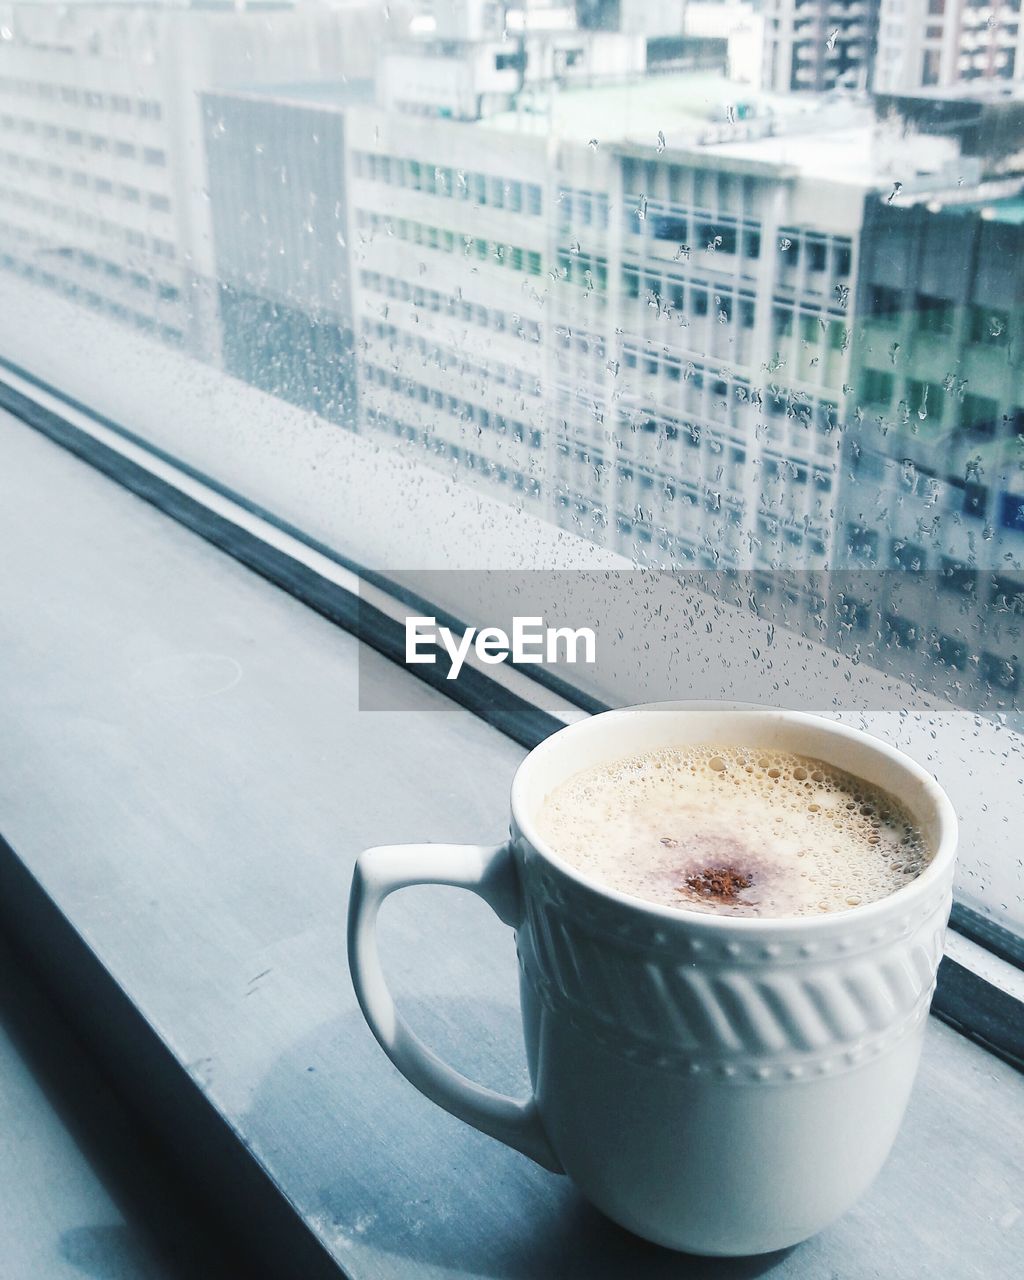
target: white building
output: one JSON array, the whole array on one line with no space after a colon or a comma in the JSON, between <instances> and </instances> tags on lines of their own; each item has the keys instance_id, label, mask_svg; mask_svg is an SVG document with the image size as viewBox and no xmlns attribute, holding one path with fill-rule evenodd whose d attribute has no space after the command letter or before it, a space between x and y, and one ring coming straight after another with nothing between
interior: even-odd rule
<instances>
[{"instance_id":1,"label":"white building","mask_svg":"<svg viewBox=\"0 0 1024 1280\"><path fill-rule=\"evenodd\" d=\"M707 68L725 71L728 31L687 32L684 21L685 0L585 0L569 6L556 0L521 0L517 3L497 4L489 0L435 0L411 19L407 35L384 46L376 66L377 103L386 110L473 122L529 103L532 98L562 88L631 82L644 74ZM736 31L736 55L742 65L750 59L744 45L747 27Z\"/></svg>"},{"instance_id":2,"label":"white building","mask_svg":"<svg viewBox=\"0 0 1024 1280\"><path fill-rule=\"evenodd\" d=\"M497 37L468 41L425 39L412 43L403 42L382 52L377 69L378 102L386 110L471 121L511 108L519 96L536 86L593 82L600 79L623 80L646 70L646 40L642 37L569 28L562 31L526 29L512 37Z\"/></svg>"},{"instance_id":3,"label":"white building","mask_svg":"<svg viewBox=\"0 0 1024 1280\"><path fill-rule=\"evenodd\" d=\"M749 0L690 0L685 9L685 33L690 36L723 38L728 42L728 79L757 88L761 87L764 67L764 13Z\"/></svg>"},{"instance_id":4,"label":"white building","mask_svg":"<svg viewBox=\"0 0 1024 1280\"><path fill-rule=\"evenodd\" d=\"M787 118L780 104L713 77L656 77L627 87L560 91L528 113L514 111L474 126L434 121L417 125L358 108L348 113L354 324L361 357L360 400L364 424L427 452L456 477L519 494L560 522L612 547L648 546L651 563L818 566L830 561L860 230L866 193L952 182L953 151L941 138L901 142L900 129L876 126L869 110L812 102Z\"/></svg>"},{"instance_id":5,"label":"white building","mask_svg":"<svg viewBox=\"0 0 1024 1280\"><path fill-rule=\"evenodd\" d=\"M647 34L640 10L620 14L621 29L579 25L574 7L539 0L525 0L519 5L498 5L486 0L435 0L431 15L412 23L413 35L384 47L376 67L377 102L384 110L460 120L474 121L515 107L524 96L539 88L633 78L647 70Z\"/></svg>"},{"instance_id":6,"label":"white building","mask_svg":"<svg viewBox=\"0 0 1024 1280\"><path fill-rule=\"evenodd\" d=\"M877 46L872 87L883 93L907 93L921 88L946 87L983 80L1024 81L1024 35L1019 0L1006 0L1002 3L972 0L959 5L942 0L879 0Z\"/></svg>"},{"instance_id":7,"label":"white building","mask_svg":"<svg viewBox=\"0 0 1024 1280\"><path fill-rule=\"evenodd\" d=\"M544 273L549 267L549 184L545 173L546 142L533 138L500 137L469 125L403 118L373 110L352 110L346 114L351 272L363 429L382 433L427 455L458 478L500 487L507 496L540 503L544 453Z\"/></svg>"},{"instance_id":8,"label":"white building","mask_svg":"<svg viewBox=\"0 0 1024 1280\"><path fill-rule=\"evenodd\" d=\"M200 93L209 87L316 78L353 72L381 30L383 9L371 2L288 6L256 3L221 9L122 4L92 5L0 4L0 265L176 343L210 355L213 336L212 258L200 114Z\"/></svg>"},{"instance_id":9,"label":"white building","mask_svg":"<svg viewBox=\"0 0 1024 1280\"><path fill-rule=\"evenodd\" d=\"M765 0L763 85L777 92L822 92L842 88L863 88L867 83L877 0Z\"/></svg>"}]
</instances>

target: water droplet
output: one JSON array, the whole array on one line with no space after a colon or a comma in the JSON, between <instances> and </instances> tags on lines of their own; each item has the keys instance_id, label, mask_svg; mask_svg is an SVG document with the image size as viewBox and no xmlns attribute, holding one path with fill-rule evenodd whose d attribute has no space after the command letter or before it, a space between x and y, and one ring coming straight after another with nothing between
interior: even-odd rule
<instances>
[{"instance_id":1,"label":"water droplet","mask_svg":"<svg viewBox=\"0 0 1024 1280\"><path fill-rule=\"evenodd\" d=\"M646 195L641 194L638 206L635 212L640 221L645 221L647 216L647 199Z\"/></svg>"},{"instance_id":2,"label":"water droplet","mask_svg":"<svg viewBox=\"0 0 1024 1280\"><path fill-rule=\"evenodd\" d=\"M589 148L593 151L597 151L599 144L598 138L591 138L588 143Z\"/></svg>"},{"instance_id":3,"label":"water droplet","mask_svg":"<svg viewBox=\"0 0 1024 1280\"><path fill-rule=\"evenodd\" d=\"M830 52L834 50L837 39L839 35L839 29L835 27L829 34L826 40L826 47Z\"/></svg>"},{"instance_id":4,"label":"water droplet","mask_svg":"<svg viewBox=\"0 0 1024 1280\"><path fill-rule=\"evenodd\" d=\"M656 150L659 155L666 149L666 139L663 131L659 130L657 134L657 143Z\"/></svg>"},{"instance_id":5,"label":"water droplet","mask_svg":"<svg viewBox=\"0 0 1024 1280\"><path fill-rule=\"evenodd\" d=\"M887 203L892 203L896 196L898 196L901 190L903 185L901 181L894 181L893 190L887 198Z\"/></svg>"}]
</instances>

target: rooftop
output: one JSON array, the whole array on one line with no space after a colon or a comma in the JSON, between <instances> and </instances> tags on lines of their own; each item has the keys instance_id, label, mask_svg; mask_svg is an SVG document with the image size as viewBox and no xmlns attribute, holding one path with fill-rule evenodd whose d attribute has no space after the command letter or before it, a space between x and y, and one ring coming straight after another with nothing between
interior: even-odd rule
<instances>
[{"instance_id":1,"label":"rooftop","mask_svg":"<svg viewBox=\"0 0 1024 1280\"><path fill-rule=\"evenodd\" d=\"M319 107L335 110L373 103L374 89L372 80L353 80L335 78L327 80L209 89L205 97L246 98L298 106Z\"/></svg>"},{"instance_id":2,"label":"rooftop","mask_svg":"<svg viewBox=\"0 0 1024 1280\"><path fill-rule=\"evenodd\" d=\"M608 143L629 142L659 147L659 133L664 136L664 147L691 146L711 128L749 130L755 122L801 117L811 120L820 108L818 99L768 94L717 74L705 72L682 72L674 74L647 76L624 83L595 87L551 88L523 94L520 109L491 116L480 122L480 127L510 132L546 135L553 133L567 141Z\"/></svg>"},{"instance_id":3,"label":"rooftop","mask_svg":"<svg viewBox=\"0 0 1024 1280\"><path fill-rule=\"evenodd\" d=\"M759 161L789 167L806 176L861 188L883 187L906 192L935 189L936 185L955 185L957 178L975 179L976 162L961 161L956 141L939 136L911 134L872 119L870 109L850 106L847 120L837 117L834 126L824 112L814 123L790 122L790 127L759 138L729 140L706 146L706 151L729 158Z\"/></svg>"},{"instance_id":4,"label":"rooftop","mask_svg":"<svg viewBox=\"0 0 1024 1280\"><path fill-rule=\"evenodd\" d=\"M533 135L554 135L560 140L582 144L642 147L654 153L687 153L691 163L695 147L704 155L786 169L804 176L864 188L896 186L907 192L955 185L958 177L976 178L957 165L959 154L955 141L939 136L905 136L903 128L877 121L868 99L844 95L774 95L710 72L683 72L665 76L647 76L635 82L524 95L520 109L484 119L477 127Z\"/></svg>"}]
</instances>

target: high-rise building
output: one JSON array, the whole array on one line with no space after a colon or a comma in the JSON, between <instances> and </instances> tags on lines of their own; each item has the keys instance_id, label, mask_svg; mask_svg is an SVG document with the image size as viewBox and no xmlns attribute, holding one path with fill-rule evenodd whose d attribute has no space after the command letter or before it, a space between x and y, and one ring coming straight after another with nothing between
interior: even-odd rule
<instances>
[{"instance_id":1,"label":"high-rise building","mask_svg":"<svg viewBox=\"0 0 1024 1280\"><path fill-rule=\"evenodd\" d=\"M928 87L946 88L982 80L1012 81L1024 79L1024 27L1021 22L1021 0L966 0L963 4L949 0L878 0L877 51L875 55L873 85L881 93L905 93Z\"/></svg>"},{"instance_id":2,"label":"high-rise building","mask_svg":"<svg viewBox=\"0 0 1024 1280\"><path fill-rule=\"evenodd\" d=\"M878 0L766 0L764 11L764 58L762 81L764 87L778 93L813 92L819 93L840 88L865 88L869 82Z\"/></svg>"},{"instance_id":3,"label":"high-rise building","mask_svg":"<svg viewBox=\"0 0 1024 1280\"><path fill-rule=\"evenodd\" d=\"M387 433L460 476L520 496L570 529L661 564L823 566L831 557L859 239L866 193L893 190L896 172L908 191L956 182L957 150L942 139L901 139L901 128L876 123L869 107L817 106L789 122L767 113L756 96L719 78L686 76L616 89L564 90L547 115L526 121L515 111L474 125L435 122L413 127L386 114L355 108L348 114L353 292L363 429Z\"/></svg>"},{"instance_id":4,"label":"high-rise building","mask_svg":"<svg viewBox=\"0 0 1024 1280\"><path fill-rule=\"evenodd\" d=\"M975 85L980 81L1010 82L1024 80L1024 27L1021 23L1021 0L966 0L965 4L944 0L768 0L765 10L763 83L777 92L820 91L841 88L870 88L882 94L909 94L928 88L950 89L960 85Z\"/></svg>"},{"instance_id":5,"label":"high-rise building","mask_svg":"<svg viewBox=\"0 0 1024 1280\"><path fill-rule=\"evenodd\" d=\"M727 74L731 80L757 88L761 88L764 66L764 12L751 0L690 0L685 9L685 33L692 37L718 37L727 41Z\"/></svg>"},{"instance_id":6,"label":"high-rise building","mask_svg":"<svg viewBox=\"0 0 1024 1280\"><path fill-rule=\"evenodd\" d=\"M1024 613L1024 324L1024 181L1018 179L930 195L868 201L861 241L857 305L859 330L838 508L837 568L910 571L868 574L875 597L846 604L856 639L878 628L901 652L900 667L921 678L937 665L963 684L1004 692L1017 690L1024 676L1021 618Z\"/></svg>"},{"instance_id":7,"label":"high-rise building","mask_svg":"<svg viewBox=\"0 0 1024 1280\"><path fill-rule=\"evenodd\" d=\"M617 0L611 5L573 7L546 0L529 0L506 6L483 0L437 0L428 18L413 24L409 38L390 42L381 51L375 70L378 105L389 111L473 122L513 108L531 113L542 109L545 96L562 87L621 82L641 76L651 67L674 68L714 65L725 69L726 41L686 38L683 32L683 4L679 2L653 5Z\"/></svg>"},{"instance_id":8,"label":"high-rise building","mask_svg":"<svg viewBox=\"0 0 1024 1280\"><path fill-rule=\"evenodd\" d=\"M351 260L362 430L378 434L452 472L453 479L499 488L507 498L541 506L545 457L546 273L552 269L549 236L551 188L545 173L546 139L536 136L503 136L466 124L403 118L375 110L352 109L346 119Z\"/></svg>"},{"instance_id":9,"label":"high-rise building","mask_svg":"<svg viewBox=\"0 0 1024 1280\"><path fill-rule=\"evenodd\" d=\"M243 4L147 5L128 2L111 5L85 3L66 6L14 3L0 7L0 265L172 342L210 355L217 324L199 93L208 87L304 80L354 72L356 54L384 29L384 10L372 0L310 5L251 0Z\"/></svg>"}]
</instances>

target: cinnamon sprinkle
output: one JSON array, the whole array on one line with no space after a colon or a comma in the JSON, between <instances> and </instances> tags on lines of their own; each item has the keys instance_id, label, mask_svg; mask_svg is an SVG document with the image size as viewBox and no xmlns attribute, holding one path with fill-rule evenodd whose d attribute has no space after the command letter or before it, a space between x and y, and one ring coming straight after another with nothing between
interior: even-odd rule
<instances>
[{"instance_id":1,"label":"cinnamon sprinkle","mask_svg":"<svg viewBox=\"0 0 1024 1280\"><path fill-rule=\"evenodd\" d=\"M688 876L685 881L686 888L705 899L713 899L719 902L727 903L736 901L741 890L749 888L752 882L751 877L733 867L705 867L698 872ZM685 892L682 888L678 892Z\"/></svg>"}]
</instances>

